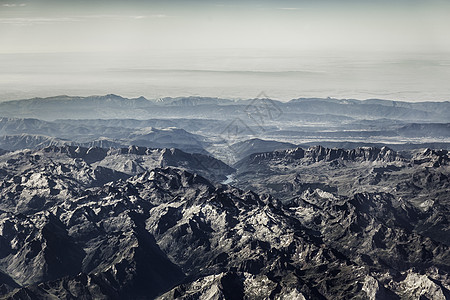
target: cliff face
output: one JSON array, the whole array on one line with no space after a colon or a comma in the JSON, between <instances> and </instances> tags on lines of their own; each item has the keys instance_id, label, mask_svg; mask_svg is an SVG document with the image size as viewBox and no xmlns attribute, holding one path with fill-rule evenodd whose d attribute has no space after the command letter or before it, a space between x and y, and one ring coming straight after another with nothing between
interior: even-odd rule
<instances>
[{"instance_id":1,"label":"cliff face","mask_svg":"<svg viewBox=\"0 0 450 300\"><path fill-rule=\"evenodd\" d=\"M385 162L404 161L403 157L394 151L386 147L379 148L373 147L364 147L347 150L343 149L327 148L320 146L315 146L307 149L299 148L291 149L269 152L253 154L242 160L236 164L237 167L241 167L247 165L262 163L272 160L276 160L289 162L293 162L297 161L303 164L309 164L319 162L330 162L335 160L339 160L351 162L362 162L366 161L371 162Z\"/></svg>"}]
</instances>

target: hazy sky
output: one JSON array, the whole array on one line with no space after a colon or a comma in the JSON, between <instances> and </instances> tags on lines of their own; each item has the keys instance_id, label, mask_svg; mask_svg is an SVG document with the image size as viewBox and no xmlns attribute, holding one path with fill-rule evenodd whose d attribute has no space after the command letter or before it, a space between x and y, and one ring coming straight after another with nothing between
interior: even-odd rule
<instances>
[{"instance_id":1,"label":"hazy sky","mask_svg":"<svg viewBox=\"0 0 450 300\"><path fill-rule=\"evenodd\" d=\"M422 87L415 85L416 89L440 90L439 100L444 99L448 90L441 86L437 88L433 84L449 74L448 57L450 50L450 0L379 0L249 1L155 1L133 0L129 1L107 0L0 0L0 64L0 100L23 95L48 95L59 92L100 93L109 89L132 95L133 89L120 88L120 78L110 72L141 69L152 70L189 70L295 72L323 73L351 68L348 83L339 83L330 78L316 79L308 77L313 89L319 89L319 81L327 92L316 96L343 96L359 73L362 77L353 89L358 90L364 80L372 80L363 70L370 73L368 65L374 66L376 87L392 93L410 90L406 82L399 83L397 92L395 86L383 87L381 81L383 64L388 62L387 75L409 77L417 65L426 66L426 86ZM190 85L210 88L215 83L181 82L172 81L168 94L201 94L210 93L208 89L182 90ZM222 96L247 97L262 87L252 82L254 89L243 94L231 92L235 80L229 75ZM136 87L135 94L149 94L156 75L147 72L140 76L143 88ZM295 79L290 78L292 85L282 87L293 92L279 97L302 96L303 89L295 89ZM108 73L98 73L97 82L80 80L82 76L92 76L92 71ZM161 85L169 85L160 79L152 88L162 95L165 91ZM392 64L400 61L407 68L391 70ZM56 80L70 73L71 77L64 82ZM334 86L345 85L345 90L337 91ZM365 82L364 91L374 88ZM225 78L217 78L219 86ZM183 74L174 76L183 79ZM50 73L55 77L44 77ZM71 84L79 86L77 91ZM340 69L338 62L345 65Z\"/></svg>"},{"instance_id":2,"label":"hazy sky","mask_svg":"<svg viewBox=\"0 0 450 300\"><path fill-rule=\"evenodd\" d=\"M161 49L259 48L323 50L430 51L450 51L448 32L450 25L450 1L426 0L370 0L262 1L175 1L171 0L153 1L135 0L129 1L107 0L32 0L0 0L0 21L1 53L36 52L121 51Z\"/></svg>"}]
</instances>

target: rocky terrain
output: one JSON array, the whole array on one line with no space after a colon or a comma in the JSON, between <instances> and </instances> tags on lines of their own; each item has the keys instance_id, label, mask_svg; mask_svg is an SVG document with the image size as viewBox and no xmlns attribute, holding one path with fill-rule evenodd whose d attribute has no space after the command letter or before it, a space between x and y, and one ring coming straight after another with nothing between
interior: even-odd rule
<instances>
[{"instance_id":1,"label":"rocky terrain","mask_svg":"<svg viewBox=\"0 0 450 300\"><path fill-rule=\"evenodd\" d=\"M235 185L245 185L244 176L253 176L257 192L218 183L222 178L235 170L223 163L206 156L189 154L175 149L152 149L136 147L118 149L84 148L72 146L53 146L38 150L23 150L0 155L1 204L0 227L0 290L2 297L12 299L200 299L446 299L450 297L450 250L448 212L448 151L425 150L405 157L389 149L367 148L348 150L317 147L306 149L297 148L251 155L236 165ZM291 192L278 191L275 198L267 193L275 180L289 184L285 177L277 179L279 168L289 176L296 173L298 182ZM369 184L375 174L381 174L375 189ZM329 175L328 183L315 181L314 172L319 180ZM351 185L345 177L354 178Z\"/></svg>"},{"instance_id":2,"label":"rocky terrain","mask_svg":"<svg viewBox=\"0 0 450 300\"><path fill-rule=\"evenodd\" d=\"M237 172L233 177L235 186L248 187L259 193L270 193L285 203L296 202L298 198L316 191L330 195L337 195L349 198L362 193L373 193L380 195L381 199L387 198L399 201L398 205L406 208L404 224L408 224L408 228L446 244L450 244L448 232L450 231L448 215L450 203L450 177L449 152L445 150L438 151L429 149L413 151L402 155L388 148L359 148L350 150L325 148L318 145L305 150L301 148L255 154L249 156L236 164Z\"/></svg>"},{"instance_id":3,"label":"rocky terrain","mask_svg":"<svg viewBox=\"0 0 450 300\"><path fill-rule=\"evenodd\" d=\"M267 99L232 100L200 97L165 98L154 100L107 96L38 98L0 103L0 193L0 299L450 299L450 205L449 102L414 103L379 100L296 99L286 102Z\"/></svg>"}]
</instances>

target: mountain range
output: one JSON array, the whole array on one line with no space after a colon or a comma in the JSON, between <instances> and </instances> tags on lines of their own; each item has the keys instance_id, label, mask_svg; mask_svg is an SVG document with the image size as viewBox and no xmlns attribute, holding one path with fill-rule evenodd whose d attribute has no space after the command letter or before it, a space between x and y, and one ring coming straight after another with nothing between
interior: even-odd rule
<instances>
[{"instance_id":1,"label":"mountain range","mask_svg":"<svg viewBox=\"0 0 450 300\"><path fill-rule=\"evenodd\" d=\"M219 119L223 119L230 115L240 115L245 114L257 107L270 108L273 112L280 111L286 112L285 119L290 119L298 114L302 114L306 117L317 116L342 116L359 119L368 118L386 118L402 120L415 120L445 122L450 118L450 102L408 102L370 99L365 101L349 99L336 99L300 98L285 102L269 99L232 100L215 98L197 97L166 98L151 100L142 97L130 99L112 94L102 96L74 97L65 95L46 98L38 98L8 101L0 102L0 116L22 118L35 118L47 120L64 119L96 119L129 118L147 119L164 116L166 118L186 117L187 114L196 117L214 116Z\"/></svg>"},{"instance_id":2,"label":"mountain range","mask_svg":"<svg viewBox=\"0 0 450 300\"><path fill-rule=\"evenodd\" d=\"M296 99L286 102L264 99L235 100L199 97L164 98L153 100L106 95L86 97L57 96L0 103L0 166L0 299L450 299L450 152L448 102L411 103L381 100Z\"/></svg>"}]
</instances>

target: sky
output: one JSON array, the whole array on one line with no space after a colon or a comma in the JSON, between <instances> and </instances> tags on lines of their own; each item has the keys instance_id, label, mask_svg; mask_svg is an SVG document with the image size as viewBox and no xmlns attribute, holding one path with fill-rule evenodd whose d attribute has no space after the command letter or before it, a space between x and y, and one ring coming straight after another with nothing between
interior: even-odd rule
<instances>
[{"instance_id":1,"label":"sky","mask_svg":"<svg viewBox=\"0 0 450 300\"><path fill-rule=\"evenodd\" d=\"M109 0L0 0L0 101L17 97L50 96L56 93L97 94L113 91L129 96L143 95L148 97L194 95L250 98L265 88L281 99L305 96L368 97L377 95L416 100L446 100L449 93L443 83L449 74L450 39L447 32L450 27L450 0L389 0L241 1L179 1L165 0L155 1L133 0L129 1ZM420 76L412 76L414 71L421 71ZM255 75L241 72L260 72Z\"/></svg>"},{"instance_id":2,"label":"sky","mask_svg":"<svg viewBox=\"0 0 450 300\"><path fill-rule=\"evenodd\" d=\"M428 0L392 0L278 1L175 1L167 0L155 1L133 0L129 1L107 0L31 0L0 0L0 18L2 45L0 51L4 53L31 52L41 52L140 51L156 49L191 49L256 48L314 50L428 51L450 51L450 42L447 31L450 26L450 1Z\"/></svg>"}]
</instances>

